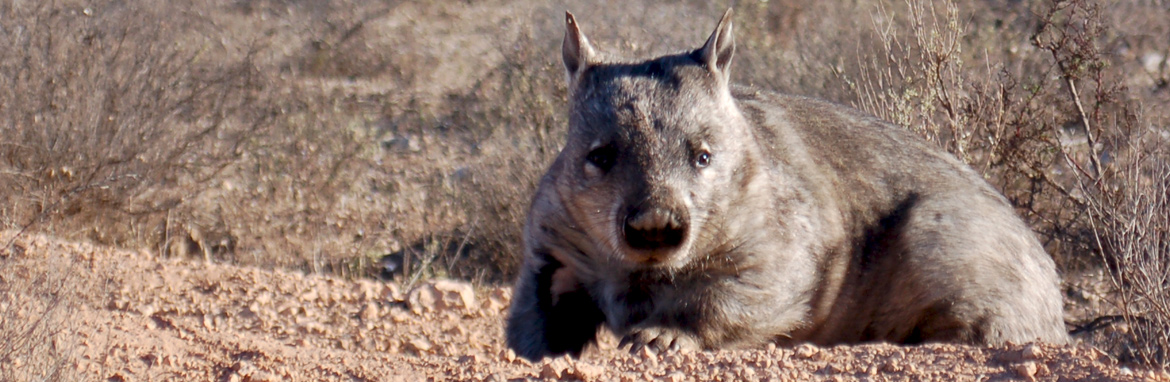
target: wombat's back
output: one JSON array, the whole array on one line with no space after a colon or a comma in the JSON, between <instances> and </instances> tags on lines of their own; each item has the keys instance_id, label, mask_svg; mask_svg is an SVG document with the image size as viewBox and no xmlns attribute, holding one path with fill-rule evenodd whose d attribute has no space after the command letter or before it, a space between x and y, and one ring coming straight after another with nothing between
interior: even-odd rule
<instances>
[{"instance_id":1,"label":"wombat's back","mask_svg":"<svg viewBox=\"0 0 1170 382\"><path fill-rule=\"evenodd\" d=\"M829 221L839 219L840 236L826 235L824 245L850 255L821 258L821 268L826 270L822 291L839 291L837 296L821 292L813 302L813 314L821 316L825 323L802 332L807 340L830 343L882 340L901 342L947 339L978 343L1025 342L1037 339L1058 343L1067 342L1056 266L1029 229L1016 215L1007 200L964 163L904 129L847 107L805 97L783 95L739 87L733 90L741 110L751 123L758 143L773 167L782 168L798 163L796 175L827 211ZM930 320L932 316L946 317L935 325L917 326L905 324Z\"/></svg>"}]
</instances>

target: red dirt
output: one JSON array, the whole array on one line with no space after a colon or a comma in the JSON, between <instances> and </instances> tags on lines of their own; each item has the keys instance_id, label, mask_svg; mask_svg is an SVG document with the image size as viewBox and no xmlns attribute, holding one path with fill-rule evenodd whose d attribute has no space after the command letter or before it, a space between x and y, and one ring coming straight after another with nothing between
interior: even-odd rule
<instances>
[{"instance_id":1,"label":"red dirt","mask_svg":"<svg viewBox=\"0 0 1170 382\"><path fill-rule=\"evenodd\" d=\"M1170 375L1122 368L1102 352L1087 346L1018 345L992 348L938 344L907 347L884 344L823 348L812 346L656 354L630 354L614 348L616 341L609 337L579 360L560 358L532 364L516 357L502 343L502 328L511 289L504 287L474 289L470 284L444 280L426 282L409 293L401 293L394 284L369 280L347 280L325 276L154 257L150 253L119 250L39 236L21 236L0 253L0 325L0 337L14 344L12 349L0 351L0 380L94 380L127 381L173 380L226 381L344 380L369 381L462 380L585 380L589 381L690 380L1170 380ZM0 246L9 242L15 233L0 233Z\"/></svg>"}]
</instances>

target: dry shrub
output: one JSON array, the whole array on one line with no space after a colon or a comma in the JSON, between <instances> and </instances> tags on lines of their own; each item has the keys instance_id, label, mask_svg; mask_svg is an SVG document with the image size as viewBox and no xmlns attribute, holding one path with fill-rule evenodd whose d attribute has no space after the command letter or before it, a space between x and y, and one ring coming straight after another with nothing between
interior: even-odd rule
<instances>
[{"instance_id":1,"label":"dry shrub","mask_svg":"<svg viewBox=\"0 0 1170 382\"><path fill-rule=\"evenodd\" d=\"M874 34L881 43L861 59L856 67L834 68L836 74L855 92L857 106L917 132L983 172L1013 203L1038 232L1062 269L1073 276L1075 270L1096 268L1103 255L1121 302L1117 307L1130 327L1128 345L1100 343L1122 359L1153 365L1164 363L1168 323L1165 309L1170 298L1165 264L1170 262L1163 239L1167 230L1165 151L1149 152L1150 148L1165 144L1165 130L1143 130L1138 126L1158 126L1166 120L1160 109L1147 114L1140 107L1143 94L1128 89L1119 58L1100 47L1121 45L1126 36L1113 35L1101 7L1089 0L1059 0L1040 4L1022 17L1018 9L1008 13L987 12L980 17L996 17L995 25L1018 24L1033 32L1026 36L1006 29L995 37L965 22L957 3L908 0L902 5L879 3L873 17Z\"/></svg>"},{"instance_id":2,"label":"dry shrub","mask_svg":"<svg viewBox=\"0 0 1170 382\"><path fill-rule=\"evenodd\" d=\"M1051 55L1063 83L1073 120L1078 122L1085 143L1083 150L1070 150L1068 145L1061 146L1060 154L1075 180L1072 198L1080 209L1088 213L1083 222L1090 225L1096 251L1104 261L1118 300L1116 304L1127 327L1123 344L1111 344L1120 359L1157 367L1166 367L1170 345L1170 243L1170 161L1170 151L1165 150L1170 132L1164 111L1145 112L1115 71L1100 47L1108 29L1099 4L1086 1L1056 1L1044 16L1045 22L1034 37L1035 45Z\"/></svg>"},{"instance_id":3,"label":"dry shrub","mask_svg":"<svg viewBox=\"0 0 1170 382\"><path fill-rule=\"evenodd\" d=\"M293 67L313 51L287 60L275 54L274 30L250 30L250 34L219 31L222 27L199 15L210 3L176 4L160 1L117 3L76 1L51 3L25 2L0 7L0 73L6 84L0 90L0 221L3 227L52 233L69 238L84 238L104 244L154 249L163 255L203 257L212 260L272 266L296 266L312 271L336 268L339 259L367 258L372 248L387 248L384 200L367 197L370 184L384 184L394 173L375 169L376 139L362 109L352 115L355 102L328 79L304 81L293 72L312 72ZM327 40L338 37L327 27L321 33L303 33L309 40ZM363 63L338 59L355 67Z\"/></svg>"},{"instance_id":4,"label":"dry shrub","mask_svg":"<svg viewBox=\"0 0 1170 382\"><path fill-rule=\"evenodd\" d=\"M73 368L80 352L73 344L72 331L82 323L77 321L75 313L81 309L83 299L77 296L76 290L85 290L100 294L107 291L104 287L77 276L82 266L71 256L40 256L32 254L24 243L17 243L16 231L0 231L0 343L5 344L0 349L0 381L27 381L40 380L63 381L86 380Z\"/></svg>"},{"instance_id":5,"label":"dry shrub","mask_svg":"<svg viewBox=\"0 0 1170 382\"><path fill-rule=\"evenodd\" d=\"M1086 198L1099 250L1108 266L1110 279L1119 296L1118 309L1127 329L1123 343L1112 347L1122 360L1135 360L1148 365L1165 367L1170 357L1170 302L1170 219L1170 154L1164 141L1148 146L1140 140L1128 152L1124 164L1114 169L1113 178L1099 184L1086 180L1080 184L1082 191L1091 196Z\"/></svg>"},{"instance_id":6,"label":"dry shrub","mask_svg":"<svg viewBox=\"0 0 1170 382\"><path fill-rule=\"evenodd\" d=\"M838 72L857 95L859 108L890 121L914 130L927 139L970 161L966 154L973 132L968 121L971 116L963 113L961 94L966 92L961 38L966 34L965 25L960 23L958 6L952 2L907 1L899 13L907 15L905 20L900 20L881 2L877 3L875 15L872 19L875 34L879 44L879 50L858 66L860 81L852 81L848 75ZM909 41L904 37L900 33L909 33Z\"/></svg>"},{"instance_id":7,"label":"dry shrub","mask_svg":"<svg viewBox=\"0 0 1170 382\"><path fill-rule=\"evenodd\" d=\"M1085 150L1071 151L1064 145L1061 155L1076 180L1074 198L1080 208L1087 211L1086 224L1090 224L1096 250L1105 264L1118 299L1116 306L1126 325L1124 343L1111 345L1120 359L1157 367L1166 367L1170 350L1170 152L1165 148L1170 139L1169 120L1163 110L1152 110L1147 114L1120 79L1099 47L1108 28L1099 5L1088 1L1060 1L1054 3L1045 16L1049 21L1038 31L1034 40L1037 46L1050 54L1065 85L1067 102L1072 104L1073 119L1079 123L1085 142Z\"/></svg>"},{"instance_id":8,"label":"dry shrub","mask_svg":"<svg viewBox=\"0 0 1170 382\"><path fill-rule=\"evenodd\" d=\"M453 115L452 123L466 127L484 138L479 162L471 167L470 187L456 199L474 218L468 231L473 233L478 255L465 265L485 274L470 275L497 281L508 280L517 268L522 250L522 230L531 198L542 175L560 150L565 129L561 103L565 93L562 70L558 61L549 60L546 56L555 41L540 40L530 28L513 44L499 46L505 59L469 92L453 100L462 112Z\"/></svg>"},{"instance_id":9,"label":"dry shrub","mask_svg":"<svg viewBox=\"0 0 1170 382\"><path fill-rule=\"evenodd\" d=\"M70 313L76 309L66 300L68 293L61 293L69 285L67 266L58 271L25 280L16 278L22 276L16 266L8 264L7 258L14 256L14 248L0 248L0 258L5 259L0 269L4 276L0 276L0 338L6 345L0 352L0 380L58 380L61 369L68 355L63 353L71 350L54 347L54 338L69 322ZM0 237L0 240L9 240L9 237Z\"/></svg>"},{"instance_id":10,"label":"dry shrub","mask_svg":"<svg viewBox=\"0 0 1170 382\"><path fill-rule=\"evenodd\" d=\"M0 6L0 217L0 229L40 230L112 244L139 245L160 234L144 221L182 202L185 194L198 194L203 184L239 155L238 136L250 133L255 126L227 122L250 108L254 72L247 62L201 66L200 51L175 49L174 42L202 25L161 22L174 8L67 1L63 2L8 2ZM32 265L14 230L0 233L0 343L0 380L80 380L68 362L76 351L61 335L74 325L74 314L80 306L78 291L102 295L101 287L78 282L76 264L70 256L50 256ZM184 42L198 46L206 41L188 39Z\"/></svg>"},{"instance_id":11,"label":"dry shrub","mask_svg":"<svg viewBox=\"0 0 1170 382\"><path fill-rule=\"evenodd\" d=\"M258 125L239 121L238 117L252 113L255 72L247 60L203 66L199 49L176 49L177 41L201 25L162 22L167 14L181 10L158 6L142 7L131 5L92 7L88 2L20 2L2 6L0 18L0 79L0 137L0 199L7 228L26 228L41 223L43 229L74 237L86 237L107 244L139 244L160 233L142 220L171 208L204 189L203 185L240 155L240 144ZM184 42L197 47L208 42L190 38Z\"/></svg>"}]
</instances>

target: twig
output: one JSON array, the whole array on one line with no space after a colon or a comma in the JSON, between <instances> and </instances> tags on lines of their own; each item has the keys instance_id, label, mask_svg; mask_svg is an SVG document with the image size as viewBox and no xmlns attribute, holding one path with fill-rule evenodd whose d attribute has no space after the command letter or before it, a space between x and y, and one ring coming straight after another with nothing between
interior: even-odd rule
<instances>
[{"instance_id":1,"label":"twig","mask_svg":"<svg viewBox=\"0 0 1170 382\"><path fill-rule=\"evenodd\" d=\"M1076 107L1081 118L1085 130L1087 141L1090 151L1090 161L1094 171L1092 178L1094 185L1099 186L1100 178L1102 174L1098 156L1099 156L1089 118L1084 108L1076 87L1075 82L1072 77L1066 75L1065 79Z\"/></svg>"}]
</instances>

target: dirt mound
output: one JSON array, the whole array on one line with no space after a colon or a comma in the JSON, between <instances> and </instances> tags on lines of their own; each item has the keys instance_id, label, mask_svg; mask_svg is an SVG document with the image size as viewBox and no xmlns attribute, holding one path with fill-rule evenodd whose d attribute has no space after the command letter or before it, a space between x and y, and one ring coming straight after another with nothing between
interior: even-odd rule
<instances>
[{"instance_id":1,"label":"dirt mound","mask_svg":"<svg viewBox=\"0 0 1170 382\"><path fill-rule=\"evenodd\" d=\"M609 381L663 380L978 380L1001 379L1044 380L1170 380L1170 376L1119 367L1103 353L1087 346L1061 347L1033 344L995 348L943 345L905 347L882 344L820 348L815 346L659 354L622 352L609 337L579 360L560 358L534 364L518 358L502 342L502 328L511 289L503 287L477 289L466 283L445 280L431 281L409 291L400 291L396 285L370 280L354 280L155 257L150 253L118 250L39 236L14 237L12 232L0 234L0 243L14 243L0 252L0 337L14 347L0 351L0 380L98 380L121 381L156 380L276 381L291 380L528 380L533 379Z\"/></svg>"}]
</instances>

